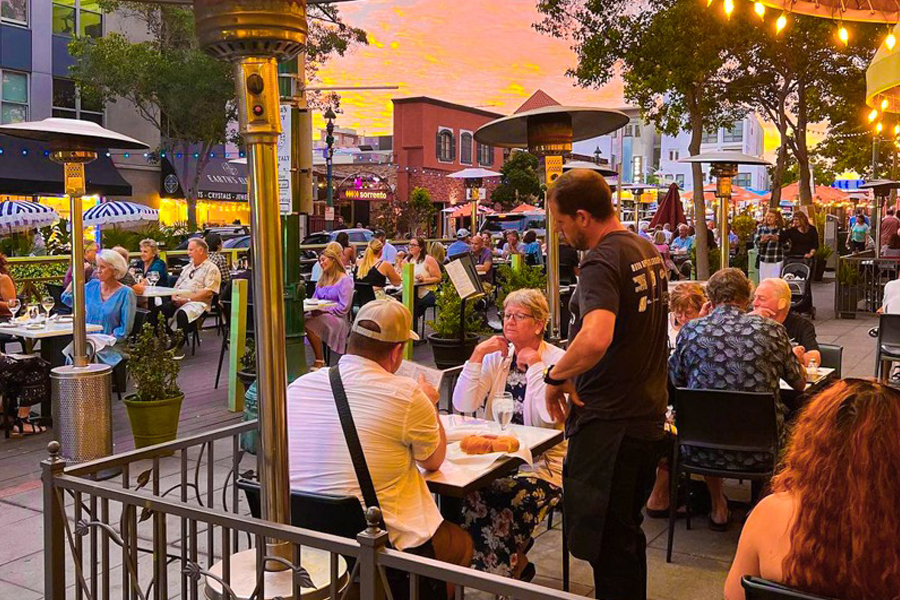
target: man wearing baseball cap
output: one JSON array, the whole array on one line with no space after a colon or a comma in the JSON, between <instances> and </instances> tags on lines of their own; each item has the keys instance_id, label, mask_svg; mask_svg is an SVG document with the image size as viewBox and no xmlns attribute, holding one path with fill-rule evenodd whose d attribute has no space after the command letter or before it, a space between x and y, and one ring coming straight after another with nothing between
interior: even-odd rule
<instances>
[{"instance_id":1,"label":"man wearing baseball cap","mask_svg":"<svg viewBox=\"0 0 900 600\"><path fill-rule=\"evenodd\" d=\"M371 301L361 308L351 328L347 354L341 357L337 368L391 542L395 548L462 566L471 566L473 540L460 527L443 519L418 468L437 470L443 462L446 452L446 437L437 413L438 392L422 378L417 381L394 374L401 365L405 343L419 338L412 330L412 317L405 305L390 299ZM363 496L337 410L328 369L321 369L298 378L288 387L287 407L291 488L307 492L335 495L356 495L363 503Z\"/></svg>"},{"instance_id":2,"label":"man wearing baseball cap","mask_svg":"<svg viewBox=\"0 0 900 600\"><path fill-rule=\"evenodd\" d=\"M452 257L456 255L468 253L471 250L469 242L471 235L469 231L465 228L459 228L456 233L456 241L450 245L447 251L447 256Z\"/></svg>"}]
</instances>

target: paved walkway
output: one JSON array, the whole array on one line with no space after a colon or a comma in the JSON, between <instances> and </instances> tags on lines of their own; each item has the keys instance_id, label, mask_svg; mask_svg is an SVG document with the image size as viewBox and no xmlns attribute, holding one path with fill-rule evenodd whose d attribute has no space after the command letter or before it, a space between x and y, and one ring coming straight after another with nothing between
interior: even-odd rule
<instances>
[{"instance_id":1,"label":"paved walkway","mask_svg":"<svg viewBox=\"0 0 900 600\"><path fill-rule=\"evenodd\" d=\"M0 441L0 600L28 600L42 597L42 509L38 462L45 456L46 445L52 438L50 432L39 435ZM700 600L721 598L723 583L739 537L739 520L733 523L727 533L710 532L702 518L697 518L692 531L686 531L683 520L677 523L673 564L665 564L666 522L646 519L643 527L648 541L649 597L655 600ZM186 394L179 431L180 437L238 422L241 416L227 412L226 383L215 390L213 385L221 340L210 330L205 332L196 356L186 358L180 382ZM874 341L866 332L878 322L874 317L849 320L834 319L831 282L814 286L814 293L818 312L816 324L820 341L841 344L844 348L844 376L871 376L874 368ZM536 563L538 575L535 582L561 589L561 534L558 516L551 530L542 524L529 558ZM114 438L117 452L132 448L127 417L120 403L114 402ZM572 592L589 595L593 592L591 569L586 563L572 558ZM416 348L416 359L423 363L432 361L429 348L424 345ZM730 498L740 500L749 497L746 487L732 487L728 492Z\"/></svg>"}]
</instances>

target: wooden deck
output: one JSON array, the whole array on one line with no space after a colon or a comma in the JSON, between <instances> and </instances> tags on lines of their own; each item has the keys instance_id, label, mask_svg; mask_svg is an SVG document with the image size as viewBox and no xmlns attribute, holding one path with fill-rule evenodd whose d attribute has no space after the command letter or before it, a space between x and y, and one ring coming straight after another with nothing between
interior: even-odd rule
<instances>
[{"instance_id":1,"label":"wooden deck","mask_svg":"<svg viewBox=\"0 0 900 600\"><path fill-rule=\"evenodd\" d=\"M242 419L242 414L229 412L227 406L228 385L227 380L227 354L219 389L214 388L217 363L222 340L213 329L206 329L202 335L202 342L193 357L188 350L178 381L185 395L182 407L178 435L182 437L236 423ZM39 485L40 461L46 457L46 445L54 438L51 430L42 433L23 437L17 435L5 440L0 435L0 498L18 493L24 490ZM125 407L113 394L113 436L115 453L134 448Z\"/></svg>"}]
</instances>

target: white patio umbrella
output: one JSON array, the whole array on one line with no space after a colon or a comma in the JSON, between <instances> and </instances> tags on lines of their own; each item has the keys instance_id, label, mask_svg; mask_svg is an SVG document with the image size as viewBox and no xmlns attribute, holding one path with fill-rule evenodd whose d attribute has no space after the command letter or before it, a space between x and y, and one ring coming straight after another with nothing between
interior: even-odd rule
<instances>
[{"instance_id":1,"label":"white patio umbrella","mask_svg":"<svg viewBox=\"0 0 900 600\"><path fill-rule=\"evenodd\" d=\"M126 228L140 226L150 222L159 221L158 211L142 204L124 201L106 201L98 204L84 212L83 217L84 226L100 226L113 225Z\"/></svg>"},{"instance_id":2,"label":"white patio umbrella","mask_svg":"<svg viewBox=\"0 0 900 600\"><path fill-rule=\"evenodd\" d=\"M8 200L0 202L0 233L11 233L25 231L34 228L41 228L52 224L61 218L55 210L37 203L26 201L12 201Z\"/></svg>"}]
</instances>

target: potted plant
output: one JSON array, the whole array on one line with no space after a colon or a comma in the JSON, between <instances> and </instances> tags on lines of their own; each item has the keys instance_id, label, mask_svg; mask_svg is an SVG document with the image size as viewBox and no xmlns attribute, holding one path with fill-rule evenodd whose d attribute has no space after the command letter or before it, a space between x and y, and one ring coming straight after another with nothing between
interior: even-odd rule
<instances>
[{"instance_id":1,"label":"potted plant","mask_svg":"<svg viewBox=\"0 0 900 600\"><path fill-rule=\"evenodd\" d=\"M499 283L499 288L497 296L497 306L498 310L502 315L503 307L503 303L508 294L519 289L531 289L546 290L547 278L540 266L532 266L523 264L521 268L517 270L508 265L499 266L497 279Z\"/></svg>"},{"instance_id":2,"label":"potted plant","mask_svg":"<svg viewBox=\"0 0 900 600\"><path fill-rule=\"evenodd\" d=\"M135 392L124 399L136 448L139 448L174 440L177 435L180 411L184 395L179 388L177 380L181 365L174 357L174 350L181 335L179 331L173 337L167 334L164 324L164 317L160 314L158 324L145 323L139 334L129 344L128 368L135 385Z\"/></svg>"},{"instance_id":3,"label":"potted plant","mask_svg":"<svg viewBox=\"0 0 900 600\"><path fill-rule=\"evenodd\" d=\"M257 391L256 382L257 376L255 342L254 338L248 337L245 343L245 353L240 359L240 368L236 375L243 385L245 391L243 417L244 422L258 419ZM258 432L254 430L241 434L240 444L242 449L256 456L258 443Z\"/></svg>"},{"instance_id":4,"label":"potted plant","mask_svg":"<svg viewBox=\"0 0 900 600\"><path fill-rule=\"evenodd\" d=\"M256 369L256 355L254 338L248 337L245 343L245 354L240 358L239 363L240 367L236 374L238 378L244 386L245 392L257 378Z\"/></svg>"},{"instance_id":5,"label":"potted plant","mask_svg":"<svg viewBox=\"0 0 900 600\"><path fill-rule=\"evenodd\" d=\"M482 317L475 311L473 302L467 302L465 317L465 337L462 339L462 324L460 319L461 299L445 272L442 284L436 293L436 319L428 323L434 332L427 337L433 352L436 368L445 369L461 365L470 357L484 329Z\"/></svg>"},{"instance_id":6,"label":"potted plant","mask_svg":"<svg viewBox=\"0 0 900 600\"><path fill-rule=\"evenodd\" d=\"M837 277L838 283L837 287L838 293L838 313L840 318L854 319L858 308L859 296L859 283L861 278L857 267L844 260L839 260Z\"/></svg>"},{"instance_id":7,"label":"potted plant","mask_svg":"<svg viewBox=\"0 0 900 600\"><path fill-rule=\"evenodd\" d=\"M827 261L834 252L833 248L823 244L816 249L813 256L814 260L813 271L813 280L820 283L823 279Z\"/></svg>"}]
</instances>

